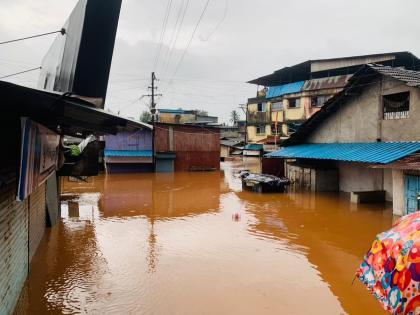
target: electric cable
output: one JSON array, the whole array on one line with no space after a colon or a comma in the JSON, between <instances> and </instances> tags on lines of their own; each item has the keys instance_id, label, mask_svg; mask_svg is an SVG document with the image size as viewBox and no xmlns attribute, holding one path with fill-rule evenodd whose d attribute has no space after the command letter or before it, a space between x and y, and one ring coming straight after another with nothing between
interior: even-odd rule
<instances>
[{"instance_id":1,"label":"electric cable","mask_svg":"<svg viewBox=\"0 0 420 315\"><path fill-rule=\"evenodd\" d=\"M42 67L39 66L39 67L34 68L26 70L11 74L0 77L0 79L8 78L14 76L19 75L21 74L30 72L41 69Z\"/></svg>"},{"instance_id":2,"label":"electric cable","mask_svg":"<svg viewBox=\"0 0 420 315\"><path fill-rule=\"evenodd\" d=\"M0 46L2 44L14 43L13 42L21 41L34 38L40 37L53 34L60 33L63 35L67 34L66 33L66 31L63 27L61 30L40 34L35 35L22 38L11 40L0 42Z\"/></svg>"},{"instance_id":3,"label":"electric cable","mask_svg":"<svg viewBox=\"0 0 420 315\"><path fill-rule=\"evenodd\" d=\"M163 22L160 38L158 46L159 46L157 55L156 55L154 64L153 69L156 70L157 65L158 65L161 53L165 35L167 26L167 23L169 19L170 13L172 6L172 0L169 0L166 9Z\"/></svg>"},{"instance_id":4,"label":"electric cable","mask_svg":"<svg viewBox=\"0 0 420 315\"><path fill-rule=\"evenodd\" d=\"M182 14L181 20L175 34L175 39L170 46L169 51L169 56L165 65L164 68L163 76L165 76L167 72L175 47L176 44L178 40L186 14L190 1L191 0L187 0L183 11Z\"/></svg>"},{"instance_id":5,"label":"electric cable","mask_svg":"<svg viewBox=\"0 0 420 315\"><path fill-rule=\"evenodd\" d=\"M210 1L211 0L207 0L204 7L196 24L194 28L190 38L184 50L180 59L170 80L170 83L172 80L176 75L179 69L192 42L198 28L200 24L209 5Z\"/></svg>"}]
</instances>

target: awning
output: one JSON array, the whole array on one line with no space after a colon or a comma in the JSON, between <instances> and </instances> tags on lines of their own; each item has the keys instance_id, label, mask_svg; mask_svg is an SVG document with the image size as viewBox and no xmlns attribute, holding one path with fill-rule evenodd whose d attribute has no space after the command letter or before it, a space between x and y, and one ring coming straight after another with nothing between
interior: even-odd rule
<instances>
[{"instance_id":1,"label":"awning","mask_svg":"<svg viewBox=\"0 0 420 315\"><path fill-rule=\"evenodd\" d=\"M58 125L61 129L63 134L69 135L98 133L101 134L108 133L115 134L119 127L125 127L129 121L123 118L96 107L92 104L78 98L69 96L65 94L54 93L13 84L8 82L0 81L0 97L1 110L8 115L2 116L6 123L20 117L29 117L34 120L53 130L57 130Z\"/></svg>"},{"instance_id":2,"label":"awning","mask_svg":"<svg viewBox=\"0 0 420 315\"><path fill-rule=\"evenodd\" d=\"M152 157L152 150L105 150L104 153L105 157Z\"/></svg>"},{"instance_id":3,"label":"awning","mask_svg":"<svg viewBox=\"0 0 420 315\"><path fill-rule=\"evenodd\" d=\"M283 158L315 159L328 160L344 161L366 163L371 163L386 164L401 159L414 153L420 151L420 142L377 142L373 143L339 143L317 144L306 144L287 147L283 148L280 150L265 155L266 157Z\"/></svg>"},{"instance_id":4,"label":"awning","mask_svg":"<svg viewBox=\"0 0 420 315\"><path fill-rule=\"evenodd\" d=\"M253 151L259 151L263 150L263 145L261 144L247 144L244 148L244 150Z\"/></svg>"}]
</instances>

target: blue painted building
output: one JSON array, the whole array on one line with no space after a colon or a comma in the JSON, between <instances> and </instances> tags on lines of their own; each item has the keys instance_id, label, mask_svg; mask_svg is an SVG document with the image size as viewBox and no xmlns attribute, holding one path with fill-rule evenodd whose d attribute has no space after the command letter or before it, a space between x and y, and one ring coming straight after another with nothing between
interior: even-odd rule
<instances>
[{"instance_id":1,"label":"blue painted building","mask_svg":"<svg viewBox=\"0 0 420 315\"><path fill-rule=\"evenodd\" d=\"M127 126L120 130L114 135L105 135L105 142L104 159L106 172L110 173L131 172L149 172L153 171L153 156L152 149L153 138L152 126L144 123L132 120L129 120Z\"/></svg>"},{"instance_id":2,"label":"blue painted building","mask_svg":"<svg viewBox=\"0 0 420 315\"><path fill-rule=\"evenodd\" d=\"M321 110L304 123L289 139L283 142L283 148L265 156L269 158L281 158L286 160L286 175L298 186L315 191L341 191L349 194L352 201L358 202L375 200L392 202L394 214L401 215L420 210L420 72L376 64L370 64L357 71L343 90L324 104Z\"/></svg>"}]
</instances>

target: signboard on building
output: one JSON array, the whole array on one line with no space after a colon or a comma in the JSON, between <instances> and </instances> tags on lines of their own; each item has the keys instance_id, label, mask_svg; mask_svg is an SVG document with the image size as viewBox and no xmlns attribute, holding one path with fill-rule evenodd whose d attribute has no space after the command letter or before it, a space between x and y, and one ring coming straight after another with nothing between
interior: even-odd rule
<instances>
[{"instance_id":1,"label":"signboard on building","mask_svg":"<svg viewBox=\"0 0 420 315\"><path fill-rule=\"evenodd\" d=\"M22 201L26 199L35 189L46 181L48 177L56 171L59 151L60 136L54 132L40 124L37 123L28 118L21 118L21 127L22 131L21 138L21 149L20 170L18 191L17 200Z\"/></svg>"},{"instance_id":2,"label":"signboard on building","mask_svg":"<svg viewBox=\"0 0 420 315\"><path fill-rule=\"evenodd\" d=\"M65 34L58 34L43 60L38 85L39 89L65 93L69 92L94 104L99 107L103 108L106 94L118 23L122 0L79 0L63 27Z\"/></svg>"}]
</instances>

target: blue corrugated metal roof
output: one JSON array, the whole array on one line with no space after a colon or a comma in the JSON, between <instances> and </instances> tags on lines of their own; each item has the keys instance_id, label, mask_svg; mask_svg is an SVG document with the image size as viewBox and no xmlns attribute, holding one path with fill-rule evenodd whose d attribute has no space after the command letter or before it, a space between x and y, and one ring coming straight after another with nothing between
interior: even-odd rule
<instances>
[{"instance_id":1,"label":"blue corrugated metal roof","mask_svg":"<svg viewBox=\"0 0 420 315\"><path fill-rule=\"evenodd\" d=\"M290 83L278 86L270 87L269 88L266 98L272 98L277 97L288 94L297 93L301 92L302 89L305 83L305 81L300 81L298 82Z\"/></svg>"},{"instance_id":2,"label":"blue corrugated metal roof","mask_svg":"<svg viewBox=\"0 0 420 315\"><path fill-rule=\"evenodd\" d=\"M299 158L310 159L319 159L358 162L386 164L398 160L414 153L420 151L420 142L378 142L374 143L342 143L320 144L306 144L286 147L266 155L268 157Z\"/></svg>"},{"instance_id":3,"label":"blue corrugated metal roof","mask_svg":"<svg viewBox=\"0 0 420 315\"><path fill-rule=\"evenodd\" d=\"M263 149L263 145L259 144L247 144L244 148L245 150L258 151L264 150Z\"/></svg>"},{"instance_id":4,"label":"blue corrugated metal roof","mask_svg":"<svg viewBox=\"0 0 420 315\"><path fill-rule=\"evenodd\" d=\"M129 150L105 150L104 154L106 158L107 157L152 157L152 150L142 150L138 151L134 150L133 151Z\"/></svg>"}]
</instances>

